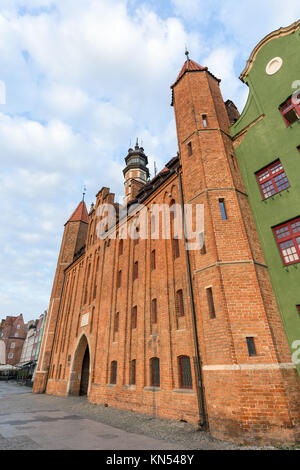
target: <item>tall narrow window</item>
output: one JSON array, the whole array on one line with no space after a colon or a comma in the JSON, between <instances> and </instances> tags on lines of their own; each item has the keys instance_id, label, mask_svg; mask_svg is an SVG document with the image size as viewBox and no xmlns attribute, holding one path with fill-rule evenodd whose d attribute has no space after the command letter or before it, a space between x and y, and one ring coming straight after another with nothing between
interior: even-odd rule
<instances>
[{"instance_id":1,"label":"tall narrow window","mask_svg":"<svg viewBox=\"0 0 300 470\"><path fill-rule=\"evenodd\" d=\"M152 299L151 306L151 319L153 324L156 324L157 322L157 299Z\"/></svg>"},{"instance_id":2,"label":"tall narrow window","mask_svg":"<svg viewBox=\"0 0 300 470\"><path fill-rule=\"evenodd\" d=\"M176 312L178 317L180 317L184 316L184 307L183 298L183 294L182 290L178 290L176 293Z\"/></svg>"},{"instance_id":3,"label":"tall narrow window","mask_svg":"<svg viewBox=\"0 0 300 470\"><path fill-rule=\"evenodd\" d=\"M155 221L156 223L155 217L153 214L151 217L151 234L154 234L156 229L156 225Z\"/></svg>"},{"instance_id":4,"label":"tall narrow window","mask_svg":"<svg viewBox=\"0 0 300 470\"><path fill-rule=\"evenodd\" d=\"M249 356L255 356L257 355L255 346L254 339L253 337L247 337L246 340L247 345L248 349Z\"/></svg>"},{"instance_id":5,"label":"tall narrow window","mask_svg":"<svg viewBox=\"0 0 300 470\"><path fill-rule=\"evenodd\" d=\"M61 378L61 372L62 366L60 363L59 368L58 380L59 379Z\"/></svg>"},{"instance_id":6,"label":"tall narrow window","mask_svg":"<svg viewBox=\"0 0 300 470\"><path fill-rule=\"evenodd\" d=\"M179 380L179 387L181 388L188 389L192 389L192 378L191 371L190 358L187 356L179 356L178 359Z\"/></svg>"},{"instance_id":7,"label":"tall narrow window","mask_svg":"<svg viewBox=\"0 0 300 470\"><path fill-rule=\"evenodd\" d=\"M160 363L159 358L155 357L154 357L150 359L150 385L154 387L160 387Z\"/></svg>"},{"instance_id":8,"label":"tall narrow window","mask_svg":"<svg viewBox=\"0 0 300 470\"><path fill-rule=\"evenodd\" d=\"M119 256L123 254L123 240L122 238L119 242Z\"/></svg>"},{"instance_id":9,"label":"tall narrow window","mask_svg":"<svg viewBox=\"0 0 300 470\"><path fill-rule=\"evenodd\" d=\"M135 329L137 326L137 306L134 306L132 309L132 319L131 323L132 329Z\"/></svg>"},{"instance_id":10,"label":"tall narrow window","mask_svg":"<svg viewBox=\"0 0 300 470\"><path fill-rule=\"evenodd\" d=\"M192 146L192 142L189 142L187 145L188 150L188 154L190 157L193 153Z\"/></svg>"},{"instance_id":11,"label":"tall narrow window","mask_svg":"<svg viewBox=\"0 0 300 470\"><path fill-rule=\"evenodd\" d=\"M209 314L211 319L216 318L215 308L214 304L212 288L210 287L208 288L206 288L207 298L209 310Z\"/></svg>"},{"instance_id":12,"label":"tall narrow window","mask_svg":"<svg viewBox=\"0 0 300 470\"><path fill-rule=\"evenodd\" d=\"M203 127L206 127L204 128L208 127L207 116L206 114L202 114Z\"/></svg>"},{"instance_id":13,"label":"tall narrow window","mask_svg":"<svg viewBox=\"0 0 300 470\"><path fill-rule=\"evenodd\" d=\"M119 312L117 312L115 313L114 324L114 333L117 333L119 330Z\"/></svg>"},{"instance_id":14,"label":"tall narrow window","mask_svg":"<svg viewBox=\"0 0 300 470\"><path fill-rule=\"evenodd\" d=\"M175 259L179 257L180 255L179 243L179 239L177 238L173 238L172 242L173 252L173 258Z\"/></svg>"},{"instance_id":15,"label":"tall narrow window","mask_svg":"<svg viewBox=\"0 0 300 470\"><path fill-rule=\"evenodd\" d=\"M273 232L284 263L286 265L298 263L300 259L300 217L292 220L291 221L273 228Z\"/></svg>"},{"instance_id":16,"label":"tall narrow window","mask_svg":"<svg viewBox=\"0 0 300 470\"><path fill-rule=\"evenodd\" d=\"M117 361L113 361L111 362L111 366L110 383L112 384L116 384L117 376Z\"/></svg>"},{"instance_id":17,"label":"tall narrow window","mask_svg":"<svg viewBox=\"0 0 300 470\"><path fill-rule=\"evenodd\" d=\"M156 269L156 251L154 250L152 250L151 255L151 268L152 270Z\"/></svg>"},{"instance_id":18,"label":"tall narrow window","mask_svg":"<svg viewBox=\"0 0 300 470\"><path fill-rule=\"evenodd\" d=\"M118 271L117 280L117 287L120 288L121 286L122 271L120 271L122 270Z\"/></svg>"},{"instance_id":19,"label":"tall narrow window","mask_svg":"<svg viewBox=\"0 0 300 470\"><path fill-rule=\"evenodd\" d=\"M136 383L136 360L134 359L135 360L131 360L130 365L130 385L135 385Z\"/></svg>"},{"instance_id":20,"label":"tall narrow window","mask_svg":"<svg viewBox=\"0 0 300 470\"><path fill-rule=\"evenodd\" d=\"M138 262L137 260L134 264L133 274L133 278L134 280L138 278Z\"/></svg>"},{"instance_id":21,"label":"tall narrow window","mask_svg":"<svg viewBox=\"0 0 300 470\"><path fill-rule=\"evenodd\" d=\"M221 214L223 220L227 220L227 214L226 210L225 203L224 199L219 199L219 203Z\"/></svg>"},{"instance_id":22,"label":"tall narrow window","mask_svg":"<svg viewBox=\"0 0 300 470\"><path fill-rule=\"evenodd\" d=\"M284 169L279 159L275 162L257 173L256 174L257 180L259 184L263 199L266 199L290 187L290 185Z\"/></svg>"}]
</instances>

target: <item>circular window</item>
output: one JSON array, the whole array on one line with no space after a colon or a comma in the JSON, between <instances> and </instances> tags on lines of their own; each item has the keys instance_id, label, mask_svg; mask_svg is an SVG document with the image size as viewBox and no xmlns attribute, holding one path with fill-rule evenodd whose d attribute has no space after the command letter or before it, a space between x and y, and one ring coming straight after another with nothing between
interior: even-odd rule
<instances>
[{"instance_id":1,"label":"circular window","mask_svg":"<svg viewBox=\"0 0 300 470\"><path fill-rule=\"evenodd\" d=\"M268 75L272 75L279 71L281 67L283 62L281 58L279 57L275 57L267 64L266 68L266 72Z\"/></svg>"}]
</instances>

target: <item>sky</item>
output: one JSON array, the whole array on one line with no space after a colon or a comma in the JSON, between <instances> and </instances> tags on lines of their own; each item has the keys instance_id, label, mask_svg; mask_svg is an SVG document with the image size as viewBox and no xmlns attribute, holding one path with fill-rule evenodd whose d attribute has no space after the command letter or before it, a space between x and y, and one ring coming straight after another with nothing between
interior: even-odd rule
<instances>
[{"instance_id":1,"label":"sky","mask_svg":"<svg viewBox=\"0 0 300 470\"><path fill-rule=\"evenodd\" d=\"M110 187L118 202L122 202L124 158L138 136L148 156L150 172L153 176L154 161L159 171L177 153L177 142L170 86L175 80L185 60L184 52L187 44L191 59L208 68L220 80L224 100L231 98L242 112L249 90L238 78L256 44L271 31L300 19L300 0L244 0L240 2L227 0L1 0L0 5L0 190L2 203L0 237L0 320L7 315L23 314L25 321L38 317L48 306L64 224L82 198L83 185L87 187L86 198L88 210L101 186Z\"/></svg>"}]
</instances>

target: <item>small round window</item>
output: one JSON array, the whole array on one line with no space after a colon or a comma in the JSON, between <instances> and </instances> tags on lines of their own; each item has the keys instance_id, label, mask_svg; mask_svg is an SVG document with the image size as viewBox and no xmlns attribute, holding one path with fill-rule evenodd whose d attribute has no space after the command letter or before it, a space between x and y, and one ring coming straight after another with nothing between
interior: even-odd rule
<instances>
[{"instance_id":1,"label":"small round window","mask_svg":"<svg viewBox=\"0 0 300 470\"><path fill-rule=\"evenodd\" d=\"M268 75L272 75L276 73L280 70L281 67L283 62L281 58L279 57L275 57L267 64L266 68L266 72Z\"/></svg>"}]
</instances>

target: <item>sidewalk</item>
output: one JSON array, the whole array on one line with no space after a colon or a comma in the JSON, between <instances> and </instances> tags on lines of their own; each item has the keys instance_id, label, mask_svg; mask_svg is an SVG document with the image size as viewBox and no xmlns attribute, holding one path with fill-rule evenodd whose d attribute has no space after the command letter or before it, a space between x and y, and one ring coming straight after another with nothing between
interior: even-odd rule
<instances>
[{"instance_id":1,"label":"sidewalk","mask_svg":"<svg viewBox=\"0 0 300 470\"><path fill-rule=\"evenodd\" d=\"M27 387L11 382L0 382L0 449L29 449L50 449L54 450L65 449L95 450L99 449L112 450L189 450L197 449L214 450L254 449L254 447L243 447L213 439L208 433L197 431L192 424L164 420L117 409L89 403L85 397L59 397L33 394Z\"/></svg>"}]
</instances>

